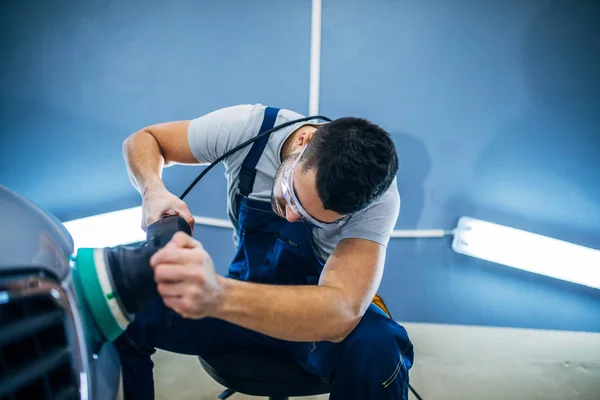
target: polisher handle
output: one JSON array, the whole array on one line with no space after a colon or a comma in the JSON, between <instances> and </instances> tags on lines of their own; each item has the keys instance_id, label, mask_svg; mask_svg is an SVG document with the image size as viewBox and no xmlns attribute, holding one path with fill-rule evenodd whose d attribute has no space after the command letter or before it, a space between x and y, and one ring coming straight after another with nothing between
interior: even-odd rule
<instances>
[{"instance_id":1,"label":"polisher handle","mask_svg":"<svg viewBox=\"0 0 600 400\"><path fill-rule=\"evenodd\" d=\"M153 223L147 227L147 242L152 244L157 249L162 247L168 243L176 232L182 231L191 236L191 228L187 222L183 218L178 215L170 215L164 217Z\"/></svg>"}]
</instances>

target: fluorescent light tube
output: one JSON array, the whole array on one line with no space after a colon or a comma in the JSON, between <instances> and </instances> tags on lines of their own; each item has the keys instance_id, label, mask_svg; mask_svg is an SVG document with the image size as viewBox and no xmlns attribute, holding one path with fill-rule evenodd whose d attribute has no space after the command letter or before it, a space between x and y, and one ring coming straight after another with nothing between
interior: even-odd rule
<instances>
[{"instance_id":1,"label":"fluorescent light tube","mask_svg":"<svg viewBox=\"0 0 600 400\"><path fill-rule=\"evenodd\" d=\"M468 217L461 217L455 230L452 248L456 252L527 271L591 287L600 289L600 250L589 248L553 238Z\"/></svg>"},{"instance_id":2,"label":"fluorescent light tube","mask_svg":"<svg viewBox=\"0 0 600 400\"><path fill-rule=\"evenodd\" d=\"M130 208L69 221L63 223L66 228L72 236L76 250L81 247L92 248L110 247L118 245L135 243L146 240L146 233L141 229L142 215L142 211L141 207Z\"/></svg>"}]
</instances>

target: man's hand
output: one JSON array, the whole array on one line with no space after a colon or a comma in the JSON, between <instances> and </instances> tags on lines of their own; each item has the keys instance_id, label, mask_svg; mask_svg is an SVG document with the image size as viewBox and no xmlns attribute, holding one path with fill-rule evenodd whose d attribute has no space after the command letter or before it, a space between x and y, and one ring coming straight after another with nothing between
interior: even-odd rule
<instances>
[{"instance_id":1,"label":"man's hand","mask_svg":"<svg viewBox=\"0 0 600 400\"><path fill-rule=\"evenodd\" d=\"M158 287L158 291L162 298L165 305L185 318L199 319L210 315L217 307L223 298L224 290L214 269L212 260L201 244L197 240L182 232L177 232L169 243L153 255L150 261Z\"/></svg>"},{"instance_id":2,"label":"man's hand","mask_svg":"<svg viewBox=\"0 0 600 400\"><path fill-rule=\"evenodd\" d=\"M161 188L148 190L143 194L142 221L142 228L145 232L147 227L148 226L166 215L179 215L189 224L192 232L194 231L194 219L186 203L171 193L166 188L162 187Z\"/></svg>"}]
</instances>

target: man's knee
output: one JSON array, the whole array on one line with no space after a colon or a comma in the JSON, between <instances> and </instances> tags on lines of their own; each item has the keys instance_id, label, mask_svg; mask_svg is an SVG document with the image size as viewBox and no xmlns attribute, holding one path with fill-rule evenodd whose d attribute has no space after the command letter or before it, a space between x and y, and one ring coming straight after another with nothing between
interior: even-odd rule
<instances>
[{"instance_id":1,"label":"man's knee","mask_svg":"<svg viewBox=\"0 0 600 400\"><path fill-rule=\"evenodd\" d=\"M155 334L164 330L168 327L172 317L172 312L164 306L162 299L158 298L150 303L145 309L136 314L134 320L126 329L114 342L121 351L130 347L136 347L140 350L146 352L153 353L155 345L154 340Z\"/></svg>"},{"instance_id":2,"label":"man's knee","mask_svg":"<svg viewBox=\"0 0 600 400\"><path fill-rule=\"evenodd\" d=\"M412 365L414 356L413 347L406 330L399 324L382 313L374 312L370 309L365 315L359 324L351 334L346 338L347 344L347 350L353 353L364 362L370 363L371 362L379 364L389 362L397 363L399 355L408 370Z\"/></svg>"}]
</instances>

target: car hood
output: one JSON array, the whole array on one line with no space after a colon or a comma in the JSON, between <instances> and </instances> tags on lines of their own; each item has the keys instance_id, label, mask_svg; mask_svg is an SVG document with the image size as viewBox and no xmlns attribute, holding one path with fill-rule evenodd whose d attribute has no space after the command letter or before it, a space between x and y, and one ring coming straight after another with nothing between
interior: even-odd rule
<instances>
[{"instance_id":1,"label":"car hood","mask_svg":"<svg viewBox=\"0 0 600 400\"><path fill-rule=\"evenodd\" d=\"M0 273L8 271L15 272L36 269L43 269L54 274L59 279L64 279L69 272L69 259L73 252L74 246L72 238L62 223L54 216L5 186L0 185L0 209L2 213L0 220Z\"/></svg>"}]
</instances>

